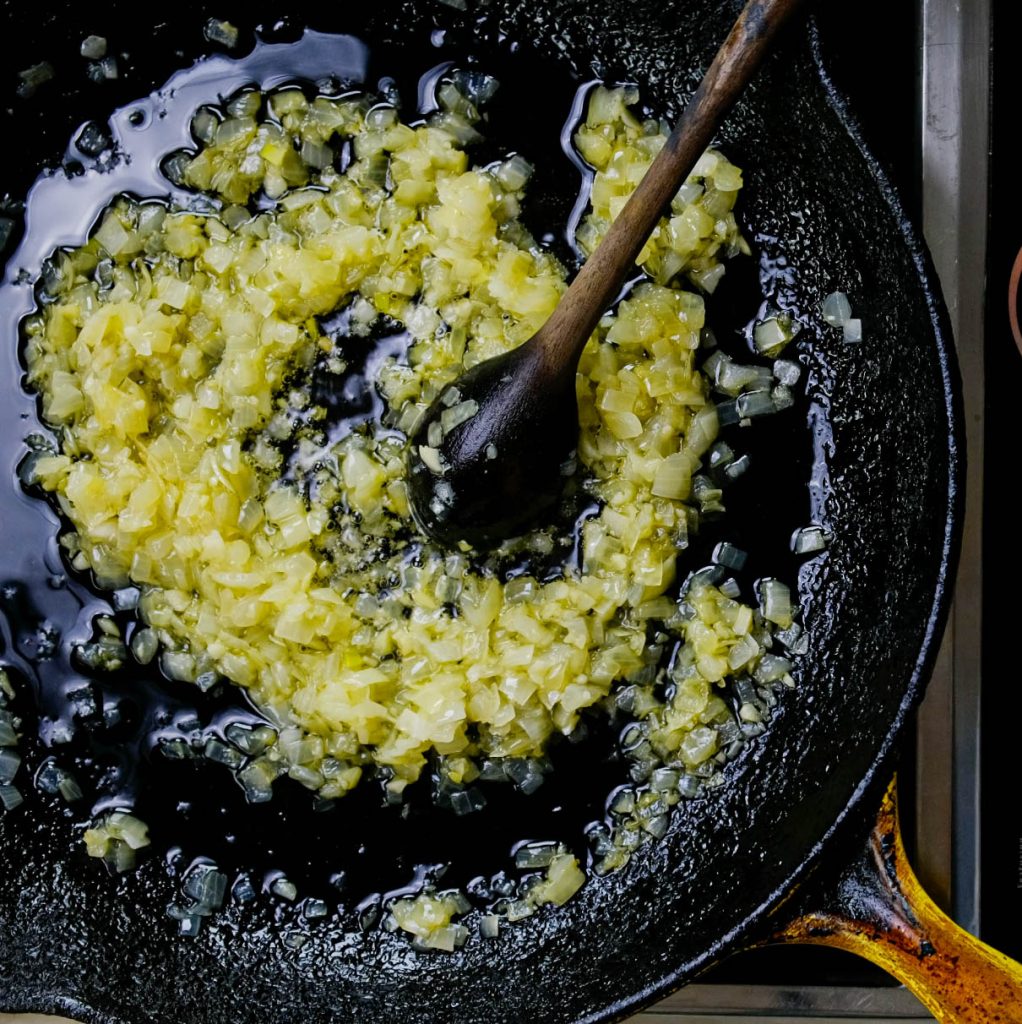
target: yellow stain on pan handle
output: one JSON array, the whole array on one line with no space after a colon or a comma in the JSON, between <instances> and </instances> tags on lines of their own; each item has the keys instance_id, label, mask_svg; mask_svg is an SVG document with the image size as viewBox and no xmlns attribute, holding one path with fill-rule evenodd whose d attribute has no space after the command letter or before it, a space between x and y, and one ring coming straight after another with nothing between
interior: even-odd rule
<instances>
[{"instance_id":1,"label":"yellow stain on pan handle","mask_svg":"<svg viewBox=\"0 0 1022 1024\"><path fill-rule=\"evenodd\" d=\"M890 973L910 990L938 1020L947 1024L1022 1024L1022 965L983 943L953 922L925 893L907 861L899 826L894 781L891 782L863 854L843 873L831 896L818 902L821 908L805 912L772 936L769 942L823 945L845 950L863 957Z\"/></svg>"}]
</instances>

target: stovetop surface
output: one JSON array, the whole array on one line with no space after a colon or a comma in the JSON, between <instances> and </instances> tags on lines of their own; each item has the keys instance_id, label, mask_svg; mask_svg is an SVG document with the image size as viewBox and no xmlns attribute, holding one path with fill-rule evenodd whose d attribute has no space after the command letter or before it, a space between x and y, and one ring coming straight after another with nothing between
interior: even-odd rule
<instances>
[{"instance_id":1,"label":"stovetop surface","mask_svg":"<svg viewBox=\"0 0 1022 1024\"><path fill-rule=\"evenodd\" d=\"M1022 95L1022 63L1011 59L1009 45L994 49L991 194L991 230L985 366L987 375L985 444L991 456L985 494L985 530L999 569L984 580L983 778L980 936L1013 957L1022 959L1022 931L1016 926L1022 910L1022 805L1009 786L1013 773L1003 753L1013 739L1014 667L1005 640L1017 630L1014 600L1001 584L1022 566L1022 548L1010 542L1014 515L1012 474L1001 469L1014 463L1006 442L1018 429L1015 419L1022 387L1022 361L1006 324L1007 275L1022 243L1022 207L1014 193L1015 96ZM636 1018L635 1022L775 1020L832 1020L855 1017L876 1022L926 1018L922 1011L887 975L863 961L837 951L790 947L741 953L711 971L699 982ZM818 4L817 15L830 71L840 88L850 96L866 139L901 190L908 210L920 221L923 214L921 151L920 51L925 5L956 0L859 0L854 4ZM899 774L906 839L912 853L914 835L915 737L908 737ZM992 0L995 26L1002 41L1022 38L1022 12L1014 0ZM934 893L940 903L950 903L952 892ZM938 826L954 831L956 822L949 819Z\"/></svg>"}]
</instances>

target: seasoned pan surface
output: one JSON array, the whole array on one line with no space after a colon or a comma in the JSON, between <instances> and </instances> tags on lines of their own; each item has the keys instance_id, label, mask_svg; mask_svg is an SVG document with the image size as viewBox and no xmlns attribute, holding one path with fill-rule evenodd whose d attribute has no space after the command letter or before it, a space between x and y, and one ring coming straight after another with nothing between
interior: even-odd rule
<instances>
[{"instance_id":1,"label":"seasoned pan surface","mask_svg":"<svg viewBox=\"0 0 1022 1024\"><path fill-rule=\"evenodd\" d=\"M4 1008L68 1013L86 1021L268 1022L301 1020L554 1022L614 1018L677 986L766 927L772 911L884 784L893 742L921 691L942 625L959 515L960 429L949 336L931 267L896 198L821 70L813 31L796 32L768 65L722 133L729 154L744 169L743 218L758 251L769 296L802 313L836 287L852 292L868 332L858 347L822 335L802 343L809 402L808 423L795 447L804 466L802 503L835 534L828 556L802 567L799 583L811 649L799 666L798 687L764 736L727 769L728 782L706 798L680 806L664 842L646 845L624 871L589 882L572 902L449 955L415 955L398 936L322 925L299 951L283 946L280 922L266 905L229 906L195 940L183 941L163 912L175 891L159 858L116 883L78 852L74 826L31 801L0 820L4 878L0 891L0 1003ZM647 98L668 112L691 90L739 7L734 3L594 0L528 3L500 0L462 12L442 4L380 2L368 11L290 7L291 27L353 33L381 46L443 28L449 45L506 54L512 40L538 75L635 80ZM96 18L76 5L36 6L0 4L9 48L31 61L73 59L80 39L94 31L132 40L126 78L98 97L86 81L0 117L17 155L0 169L0 193L24 194L41 165L59 156L76 124L149 91L204 49L199 27L210 14L247 28L279 21L279 11L259 4L179 11L112 3ZM0 575L4 581L37 580L53 570L55 522L38 503L21 495L6 464L0 472ZM23 436L34 406L21 392L14 341L8 334L0 355L0 437ZM16 622L6 617L0 650L18 643Z\"/></svg>"}]
</instances>

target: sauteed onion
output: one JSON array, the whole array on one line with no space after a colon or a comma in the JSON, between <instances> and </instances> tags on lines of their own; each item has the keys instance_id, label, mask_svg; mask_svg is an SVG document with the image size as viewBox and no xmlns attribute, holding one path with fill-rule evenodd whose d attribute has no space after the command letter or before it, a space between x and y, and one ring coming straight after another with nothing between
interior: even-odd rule
<instances>
[{"instance_id":1,"label":"sauteed onion","mask_svg":"<svg viewBox=\"0 0 1022 1024\"><path fill-rule=\"evenodd\" d=\"M574 539L563 525L539 528L490 556L439 550L418 537L410 520L404 477L406 438L424 409L465 367L525 341L549 315L563 290L566 271L518 219L531 167L516 153L485 168L470 168L466 148L480 139L478 104L497 84L476 72L453 74L438 89L439 111L423 123L404 125L393 107L364 95L308 97L299 89L240 93L222 109L202 108L194 117L195 152L170 155L165 170L198 199L188 209L124 197L104 212L87 244L55 254L45 273L43 303L27 324L29 377L60 446L35 458L31 478L54 495L74 528L61 539L74 565L110 589L139 586L141 620L130 649L140 661L159 655L166 675L208 688L223 678L246 689L271 724L256 744L235 735L208 755L232 767L251 801L265 800L284 773L326 798L341 797L372 768L395 801L432 759L459 813L481 806L464 788L480 777L511 779L527 792L542 782L547 741L575 730L581 713L611 698L636 720L626 748L638 780L656 776L655 788L617 809L631 838L604 844L601 871L622 864L643 834L663 834L668 808L714 775L714 756L734 746L734 719L720 692L739 676L753 688L740 721L759 723L754 684L791 683L786 660L768 654L773 629L791 627L790 598L777 580L763 583L761 610L742 604L722 579L744 556L723 544L716 569L676 593L677 562L702 514L721 511L721 493L708 468L737 477L743 462L716 439L720 419L710 388L729 396L726 415L746 419L790 404L791 366L743 367L717 353L700 369L706 337L702 293L719 283L726 256L747 250L732 215L742 175L720 152L707 151L639 258L649 276L600 325L579 364L579 490L597 503ZM594 173L591 211L577 233L583 251L595 246L665 140L660 124L634 117L635 90L597 88L575 141ZM367 350L399 331L405 339L373 361L363 383L377 394L377 413L332 422L313 385L349 382L352 344ZM582 882L574 857L558 853L522 908L565 900ZM451 900L433 896L434 904L392 908L393 926L450 936ZM90 833L93 853L132 849L139 837L107 822ZM774 317L757 328L756 345L772 357L793 337L790 322ZM471 415L454 401L450 417Z\"/></svg>"}]
</instances>

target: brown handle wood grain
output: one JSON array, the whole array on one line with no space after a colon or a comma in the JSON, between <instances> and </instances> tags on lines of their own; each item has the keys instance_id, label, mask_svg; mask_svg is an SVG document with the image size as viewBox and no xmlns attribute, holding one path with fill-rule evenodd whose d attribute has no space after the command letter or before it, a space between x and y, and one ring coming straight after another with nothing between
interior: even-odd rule
<instances>
[{"instance_id":1,"label":"brown handle wood grain","mask_svg":"<svg viewBox=\"0 0 1022 1024\"><path fill-rule=\"evenodd\" d=\"M831 896L819 899L817 908L807 910L771 938L771 943L801 943L834 947L860 955L890 973L912 991L937 1020L949 1024L1022 1024L1022 965L983 943L953 922L925 893L908 863L899 828L894 783L891 783L863 854L842 875Z\"/></svg>"},{"instance_id":2,"label":"brown handle wood grain","mask_svg":"<svg viewBox=\"0 0 1022 1024\"><path fill-rule=\"evenodd\" d=\"M548 363L570 363L572 371L581 349L617 293L661 215L712 140L715 131L763 61L777 33L806 0L749 0L664 146L595 251L590 256L533 342L541 344Z\"/></svg>"}]
</instances>

